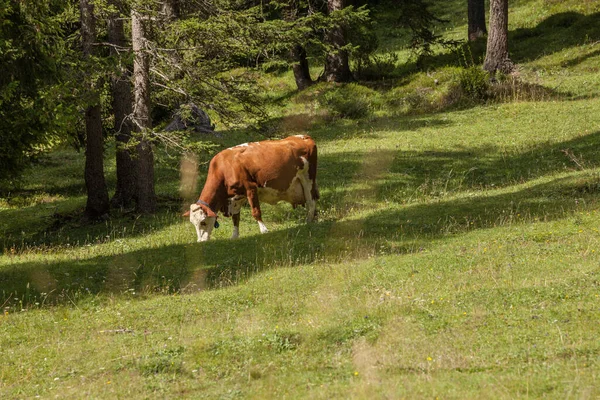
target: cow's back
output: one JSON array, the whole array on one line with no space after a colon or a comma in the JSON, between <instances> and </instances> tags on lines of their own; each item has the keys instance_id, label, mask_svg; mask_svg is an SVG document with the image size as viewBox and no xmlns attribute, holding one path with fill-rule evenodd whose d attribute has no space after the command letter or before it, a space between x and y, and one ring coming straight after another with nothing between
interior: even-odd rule
<instances>
[{"instance_id":1,"label":"cow's back","mask_svg":"<svg viewBox=\"0 0 600 400\"><path fill-rule=\"evenodd\" d=\"M308 136L293 136L283 139L248 143L229 148L219 153L211 163L211 169L215 163L225 176L226 185L231 186L238 186L248 180L260 187L268 187L278 190L286 190L299 169L305 168L305 159L308 163L311 179L316 178L316 145L313 139Z\"/></svg>"}]
</instances>

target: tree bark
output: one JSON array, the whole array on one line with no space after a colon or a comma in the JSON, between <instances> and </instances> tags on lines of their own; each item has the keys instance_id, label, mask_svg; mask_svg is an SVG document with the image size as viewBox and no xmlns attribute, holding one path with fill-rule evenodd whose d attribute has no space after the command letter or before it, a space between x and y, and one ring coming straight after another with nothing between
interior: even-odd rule
<instances>
[{"instance_id":1,"label":"tree bark","mask_svg":"<svg viewBox=\"0 0 600 400\"><path fill-rule=\"evenodd\" d=\"M167 21L179 18L180 11L180 7L179 0L165 0L162 5L162 11Z\"/></svg>"},{"instance_id":2,"label":"tree bark","mask_svg":"<svg viewBox=\"0 0 600 400\"><path fill-rule=\"evenodd\" d=\"M485 36L487 33L485 17L485 4L484 0L468 0L468 41L474 41L481 37Z\"/></svg>"},{"instance_id":3,"label":"tree bark","mask_svg":"<svg viewBox=\"0 0 600 400\"><path fill-rule=\"evenodd\" d=\"M132 110L132 102L130 74L126 66L121 65L119 74L115 74L111 79L112 105L115 122L114 127L116 142L116 189L111 201L111 206L124 208L132 206L134 201L136 179L135 174L136 170L135 161L131 153L130 144L132 126L130 118ZM127 44L124 31L123 19L116 14L110 17L108 23L108 34L109 42L119 48L125 48ZM118 51L113 46L110 53L115 57L119 57ZM126 61L120 59L121 63Z\"/></svg>"},{"instance_id":4,"label":"tree bark","mask_svg":"<svg viewBox=\"0 0 600 400\"><path fill-rule=\"evenodd\" d=\"M289 52L290 59L292 60L292 68L298 90L302 90L313 84L311 76L305 48L299 44L295 44ZM285 21L290 22L297 20L299 12L299 3L292 1L290 1L284 13L284 17Z\"/></svg>"},{"instance_id":5,"label":"tree bark","mask_svg":"<svg viewBox=\"0 0 600 400\"><path fill-rule=\"evenodd\" d=\"M311 79L310 71L305 49L300 45L295 45L290 52L293 63L292 67L296 83L298 90L302 90L308 87L313 84L312 77Z\"/></svg>"},{"instance_id":6,"label":"tree bark","mask_svg":"<svg viewBox=\"0 0 600 400\"><path fill-rule=\"evenodd\" d=\"M490 14L489 33L487 43L486 57L484 63L483 68L492 74L498 71L505 73L511 73L514 69L514 63L509 59L508 46L508 0L490 0Z\"/></svg>"},{"instance_id":7,"label":"tree bark","mask_svg":"<svg viewBox=\"0 0 600 400\"><path fill-rule=\"evenodd\" d=\"M344 31L343 27L338 27L330 29L326 32L325 41L329 44L331 48L330 52L326 56L324 73L323 74L323 79L328 82L348 82L352 80L352 75L350 71L347 51L341 49L346 43ZM335 11L344 9L344 0L328 0L328 11L330 14Z\"/></svg>"},{"instance_id":8,"label":"tree bark","mask_svg":"<svg viewBox=\"0 0 600 400\"><path fill-rule=\"evenodd\" d=\"M152 126L150 110L149 58L146 48L146 34L143 16L133 8L131 12L132 30L132 47L134 55L134 96L133 119L139 142L136 148L137 157L136 162L136 192L135 197L137 210L146 213L153 213L156 208L156 198L154 188L154 170L152 145L147 137Z\"/></svg>"},{"instance_id":9,"label":"tree bark","mask_svg":"<svg viewBox=\"0 0 600 400\"><path fill-rule=\"evenodd\" d=\"M97 90L100 85L98 81L90 83L89 89L90 101L85 113L86 141L85 154L86 158L84 174L87 196L86 208L84 213L86 217L93 220L104 217L109 211L109 203L108 192L105 180L103 166L103 148L104 142L103 138L100 99ZM80 0L81 26L82 48L84 59L89 60L93 52L93 44L96 38L94 10L93 3L89 0Z\"/></svg>"}]
</instances>

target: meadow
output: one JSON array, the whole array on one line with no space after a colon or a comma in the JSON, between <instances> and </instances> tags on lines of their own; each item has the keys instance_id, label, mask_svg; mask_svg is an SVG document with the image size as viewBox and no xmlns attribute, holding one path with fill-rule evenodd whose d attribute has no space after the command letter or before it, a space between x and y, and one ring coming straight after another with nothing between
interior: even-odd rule
<instances>
[{"instance_id":1,"label":"meadow","mask_svg":"<svg viewBox=\"0 0 600 400\"><path fill-rule=\"evenodd\" d=\"M192 199L180 193L179 156L169 149L157 148L157 191L160 207L154 216L115 210L108 221L92 224L80 222L84 204L83 155L65 147L50 153L29 170L18 189L0 198L0 356L0 398L9 398L387 398L600 398L600 1L523 0L511 2L511 54L519 66L518 78L492 99L452 101L465 57L440 50L428 72L417 71L401 50L394 83L354 84L355 103L333 102L337 88L322 84L295 94L291 72L261 78L271 98L272 121L259 131L225 130L221 137L197 137L211 151L251 140L301 133L312 135L319 148L318 180L321 194L318 222L304 224L304 209L283 204L262 207L268 233L261 235L247 208L243 208L239 239L231 240L232 223L224 217L210 242L196 243L194 227L180 216ZM444 34L452 38L466 35L466 11L462 2L452 1L439 9L450 21ZM195 195L199 194L211 152L202 153ZM345 118L335 113L354 105L367 111L357 118ZM114 163L109 149L106 174L114 187ZM381 50L395 49L395 38L387 39ZM480 56L476 45L471 51L475 60Z\"/></svg>"}]
</instances>

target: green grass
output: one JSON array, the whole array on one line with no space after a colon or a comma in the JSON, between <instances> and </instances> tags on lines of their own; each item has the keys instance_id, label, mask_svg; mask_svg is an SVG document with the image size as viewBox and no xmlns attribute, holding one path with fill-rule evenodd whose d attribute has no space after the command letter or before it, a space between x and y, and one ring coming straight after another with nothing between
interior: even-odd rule
<instances>
[{"instance_id":1,"label":"green grass","mask_svg":"<svg viewBox=\"0 0 600 400\"><path fill-rule=\"evenodd\" d=\"M161 153L157 167L158 214L149 217L114 210L110 220L92 226L79 222L84 201L81 155L65 149L51 154L28 172L20 188L0 200L0 296L0 397L5 398L155 398L590 398L600 398L600 343L598 336L600 293L600 110L597 43L579 39L596 35L590 25L599 2L561 2L549 1L515 1L511 28L518 39L519 29L542 31L550 15L573 10L583 15L579 25L552 29L576 29L564 44L528 32L514 43L522 80L561 93L541 100L515 96L500 101L409 111L389 100L427 87L429 100L440 98L457 65L405 76L389 89L375 88L370 116L356 120L333 118L318 99L332 89L325 84L295 96L290 75L263 78L271 90L273 120L262 129L269 134L308 132L319 144L319 221L306 226L302 210L282 205L262 208L269 233L261 235L247 208L242 211L241 238L231 242L231 222L225 219L211 241L198 245L192 225L179 217L188 202L180 199L178 160ZM262 137L237 130L211 142L221 148ZM528 58L525 50L534 46L547 39L551 50ZM459 13L448 10L456 31L465 29ZM428 84L429 74L441 80L438 86ZM201 164L199 184L203 182L207 165ZM114 165L108 160L107 176L114 176Z\"/></svg>"}]
</instances>

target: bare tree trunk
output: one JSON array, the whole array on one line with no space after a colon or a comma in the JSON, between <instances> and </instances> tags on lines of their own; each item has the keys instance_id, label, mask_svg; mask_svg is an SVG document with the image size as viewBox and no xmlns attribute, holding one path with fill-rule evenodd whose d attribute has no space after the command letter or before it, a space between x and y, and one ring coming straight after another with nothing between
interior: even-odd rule
<instances>
[{"instance_id":1,"label":"bare tree trunk","mask_svg":"<svg viewBox=\"0 0 600 400\"><path fill-rule=\"evenodd\" d=\"M485 36L487 33L485 17L485 4L484 0L468 0L468 41L474 41L481 37Z\"/></svg>"},{"instance_id":2,"label":"bare tree trunk","mask_svg":"<svg viewBox=\"0 0 600 400\"><path fill-rule=\"evenodd\" d=\"M85 216L90 219L97 219L106 216L109 211L109 198L103 170L103 147L104 143L102 131L100 100L97 90L100 82L91 82L89 90L91 101L85 112L86 142L85 154L86 158L84 174L87 194L87 199L85 211ZM93 44L96 38L94 10L93 3L88 0L80 0L82 46L83 54L86 59L90 58L93 52Z\"/></svg>"},{"instance_id":3,"label":"bare tree trunk","mask_svg":"<svg viewBox=\"0 0 600 400\"><path fill-rule=\"evenodd\" d=\"M310 75L310 71L305 49L299 45L295 45L290 52L291 57L294 62L292 66L296 83L298 90L302 90L308 87L313 84L312 79Z\"/></svg>"},{"instance_id":4,"label":"bare tree trunk","mask_svg":"<svg viewBox=\"0 0 600 400\"><path fill-rule=\"evenodd\" d=\"M497 71L504 73L511 73L514 69L514 63L509 59L508 46L508 0L490 0L490 14L489 33L487 43L486 57L484 63L483 68L493 74Z\"/></svg>"},{"instance_id":5,"label":"bare tree trunk","mask_svg":"<svg viewBox=\"0 0 600 400\"><path fill-rule=\"evenodd\" d=\"M132 127L130 117L132 110L132 103L130 74L123 64L120 68L120 75L114 75L111 79L112 104L115 121L114 127L116 142L116 191L110 202L113 207L130 207L134 201L136 180L135 173L135 161L132 157L131 150L128 146L131 138ZM117 13L109 18L108 25L108 34L109 42L119 48L125 48L127 44L125 36L123 19ZM113 46L110 51L113 56L118 57L118 52ZM123 57L120 62L125 62Z\"/></svg>"},{"instance_id":6,"label":"bare tree trunk","mask_svg":"<svg viewBox=\"0 0 600 400\"><path fill-rule=\"evenodd\" d=\"M290 58L292 61L292 68L298 90L302 90L314 84L310 75L310 71L305 49L304 47L299 44L293 46L289 53ZM284 12L284 21L291 22L297 20L299 11L299 3L292 1L290 1Z\"/></svg>"},{"instance_id":7,"label":"bare tree trunk","mask_svg":"<svg viewBox=\"0 0 600 400\"><path fill-rule=\"evenodd\" d=\"M325 67L323 75L323 80L330 82L347 82L352 80L352 76L349 68L348 53L344 50L340 50L346 43L343 27L338 27L329 30L325 36L325 41L330 45L332 49L326 57L325 63ZM344 0L328 0L328 12L331 13L335 11L342 10L344 7Z\"/></svg>"},{"instance_id":8,"label":"bare tree trunk","mask_svg":"<svg viewBox=\"0 0 600 400\"><path fill-rule=\"evenodd\" d=\"M162 11L166 19L167 20L171 20L179 18L180 10L179 0L165 0L162 5Z\"/></svg>"},{"instance_id":9,"label":"bare tree trunk","mask_svg":"<svg viewBox=\"0 0 600 400\"><path fill-rule=\"evenodd\" d=\"M134 101L133 118L136 129L139 135L139 143L136 147L137 152L136 167L136 203L138 211L146 213L154 212L156 208L156 198L154 190L154 170L152 146L147 137L152 126L150 110L149 58L146 48L146 35L143 16L133 8L131 12L132 28L132 47L134 55Z\"/></svg>"}]
</instances>

